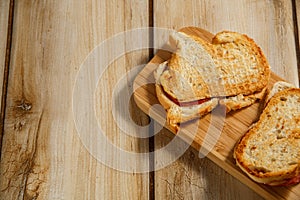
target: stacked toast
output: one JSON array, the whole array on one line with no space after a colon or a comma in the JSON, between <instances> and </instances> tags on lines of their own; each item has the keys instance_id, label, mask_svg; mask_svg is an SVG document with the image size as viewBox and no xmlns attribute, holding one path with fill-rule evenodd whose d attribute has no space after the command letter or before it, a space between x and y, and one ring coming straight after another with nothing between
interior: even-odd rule
<instances>
[{"instance_id":1,"label":"stacked toast","mask_svg":"<svg viewBox=\"0 0 300 200\"><path fill-rule=\"evenodd\" d=\"M262 51L255 43L252 39L245 35L233 32L225 31L218 33L213 39L211 44L198 37L185 34L186 33L176 32L171 35L171 40L176 42L176 51L169 60L161 64L155 72L157 96L160 102L167 111L167 120L171 126L176 127L181 123L205 115L221 104L226 106L227 112L245 107L251 105L257 100L262 98L269 80L270 74L270 67Z\"/></svg>"}]
</instances>

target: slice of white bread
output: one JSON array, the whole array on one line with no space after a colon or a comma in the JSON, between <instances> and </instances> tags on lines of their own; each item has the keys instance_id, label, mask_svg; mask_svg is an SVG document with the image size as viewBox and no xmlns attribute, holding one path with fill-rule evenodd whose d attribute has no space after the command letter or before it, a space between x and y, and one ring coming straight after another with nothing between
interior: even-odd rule
<instances>
[{"instance_id":1,"label":"slice of white bread","mask_svg":"<svg viewBox=\"0 0 300 200\"><path fill-rule=\"evenodd\" d=\"M248 95L260 91L265 88L269 80L270 72L270 67L264 55L261 50L252 39L245 35L234 32L224 31L215 35L211 43L205 41L199 37L190 35L180 32L176 32L171 35L172 40L176 42L177 49L168 62L167 67L158 78L159 83L167 94L173 98L181 102L185 102L214 97L219 96L234 96L239 94Z\"/></svg>"},{"instance_id":2,"label":"slice of white bread","mask_svg":"<svg viewBox=\"0 0 300 200\"><path fill-rule=\"evenodd\" d=\"M285 185L298 183L300 178L300 88L288 88L293 86L282 82L281 83L277 83L270 93L270 97L257 123L252 126L237 144L234 150L234 157L238 166L251 178L257 182L272 185Z\"/></svg>"}]
</instances>

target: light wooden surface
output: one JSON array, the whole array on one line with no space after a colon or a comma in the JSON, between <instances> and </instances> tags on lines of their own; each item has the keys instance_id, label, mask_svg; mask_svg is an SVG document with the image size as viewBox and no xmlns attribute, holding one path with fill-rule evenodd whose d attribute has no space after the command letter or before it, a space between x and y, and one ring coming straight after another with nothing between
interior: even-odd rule
<instances>
[{"instance_id":1,"label":"light wooden surface","mask_svg":"<svg viewBox=\"0 0 300 200\"><path fill-rule=\"evenodd\" d=\"M251 190L246 186L212 162L207 158L199 159L197 150L189 148L183 156L169 166L155 173L155 194L158 199L252 199L262 199L259 195ZM173 137L168 131L162 131L160 135L156 139L156 148L166 145Z\"/></svg>"},{"instance_id":2,"label":"light wooden surface","mask_svg":"<svg viewBox=\"0 0 300 200\"><path fill-rule=\"evenodd\" d=\"M1 77L0 84L1 91L0 92L0 96L2 96L2 89L3 79L2 81L4 70L3 72L5 65L6 50L7 44L7 34L8 28L9 10L9 1L1 1L0 4L0 39L1 37L0 44L0 79ZM0 105L1 107L1 103L0 101Z\"/></svg>"},{"instance_id":3,"label":"light wooden surface","mask_svg":"<svg viewBox=\"0 0 300 200\"><path fill-rule=\"evenodd\" d=\"M298 51L296 51L298 59L300 56L300 42L299 38L300 22L300 2L295 0L293 5L296 11L294 13L294 19L295 33L299 33L297 35L298 37L297 38L298 42L297 47L299 48L295 49ZM298 71L299 83L299 87L300 85L300 62L298 62Z\"/></svg>"},{"instance_id":4,"label":"light wooden surface","mask_svg":"<svg viewBox=\"0 0 300 200\"><path fill-rule=\"evenodd\" d=\"M123 173L105 166L95 160L83 146L76 132L72 112L72 92L76 76L81 64L92 49L105 39L125 30L148 25L148 5L146 1L86 1L15 1L15 7L12 54L8 87L6 114L0 170L0 199L7 199L148 199L148 173L142 174ZM132 66L146 62L148 58L148 50L123 56L110 68L106 75L117 81ZM140 151L146 151L148 146L133 139L127 138L116 140L116 144ZM110 95L115 82L111 81L107 86L106 96ZM108 134L112 135L121 134L115 127L109 127ZM139 118L148 118L141 114Z\"/></svg>"},{"instance_id":5,"label":"light wooden surface","mask_svg":"<svg viewBox=\"0 0 300 200\"><path fill-rule=\"evenodd\" d=\"M1 100L0 101L0 110L1 108L3 113L4 108L2 108L2 99L5 97L2 97L3 93L3 82L5 79L5 73L6 57L7 39L9 12L9 1L1 1L0 4L0 50L0 96ZM0 127L2 130L3 126L3 120L4 116L1 112L0 123ZM1 145L2 135L2 131L0 131L0 147Z\"/></svg>"},{"instance_id":6,"label":"light wooden surface","mask_svg":"<svg viewBox=\"0 0 300 200\"><path fill-rule=\"evenodd\" d=\"M4 132L1 154L0 171L0 199L175 199L238 199L242 198L256 199L260 198L256 193L207 159L198 159L196 150L190 149L178 160L166 168L156 172L138 174L121 172L105 166L90 155L78 137L73 118L72 107L72 90L81 64L89 53L102 41L118 33L135 28L152 26L178 29L183 26L194 25L207 29L214 33L225 28L249 34L260 44L267 56L274 71L293 83L298 84L295 43L292 14L293 11L291 1L260 1L244 0L212 1L208 0L190 1L144 1L134 0L125 2L116 0L58 1L23 1L15 0L13 23L12 43ZM142 51L135 51L122 56L111 65L104 75L108 83L99 84L96 91L100 103L111 95L115 84L135 65L144 64L151 59L146 48ZM96 109L97 117L106 127L107 136L117 145L125 149L140 152L147 152L154 144L148 141L125 136L113 120L108 106ZM7 30L8 1L0 1L0 29L1 41L0 51L1 71L6 39L2 39ZM148 124L148 118L133 104L131 108L132 117L139 124ZM165 130L155 137L155 149L165 143L171 135ZM155 37L154 43L164 42ZM129 78L126 84L131 89L131 83ZM126 46L126 42L121 42L120 46ZM2 74L0 73L0 84L2 84ZM109 120L102 121L103 117Z\"/></svg>"}]
</instances>

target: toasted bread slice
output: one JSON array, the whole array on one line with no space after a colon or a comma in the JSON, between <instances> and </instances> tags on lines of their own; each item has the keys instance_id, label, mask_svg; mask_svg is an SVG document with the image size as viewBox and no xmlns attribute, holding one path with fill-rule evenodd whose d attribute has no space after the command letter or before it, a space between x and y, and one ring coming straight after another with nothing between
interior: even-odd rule
<instances>
[{"instance_id":1,"label":"toasted bread slice","mask_svg":"<svg viewBox=\"0 0 300 200\"><path fill-rule=\"evenodd\" d=\"M160 103L167 111L167 121L169 125L177 130L179 129L178 124L184 122L200 117L201 117L211 111L218 105L219 101L217 98L210 99L207 101L203 103L194 105L186 106L181 106L177 104L169 97L168 97L160 84L156 84L156 94ZM166 61L159 66L154 75L157 80L160 76L167 66L166 67L167 63Z\"/></svg>"},{"instance_id":2,"label":"toasted bread slice","mask_svg":"<svg viewBox=\"0 0 300 200\"><path fill-rule=\"evenodd\" d=\"M232 110L236 110L251 105L258 100L262 99L264 97L266 88L256 93L248 95L244 95L240 94L239 95L226 98L211 98L206 100L199 104L195 104L191 103L188 105L182 106L187 102L179 104L181 103L179 101L177 105L170 97L168 97L165 93L161 85L156 83L156 94L160 103L167 111L167 121L170 126L175 128L175 130L178 130L178 124L197 118L199 118L210 112L220 104L226 107L226 112L230 112ZM164 70L167 66L167 62L164 62L159 66L154 75L157 79L160 75Z\"/></svg>"},{"instance_id":3,"label":"toasted bread slice","mask_svg":"<svg viewBox=\"0 0 300 200\"><path fill-rule=\"evenodd\" d=\"M245 107L249 106L253 104L258 100L260 100L264 98L265 94L267 89L265 88L259 92L257 92L253 94L247 95L243 95L241 94L223 99L222 98L219 102L220 105L224 105L226 108L226 112L234 111L242 108Z\"/></svg>"},{"instance_id":4,"label":"toasted bread slice","mask_svg":"<svg viewBox=\"0 0 300 200\"><path fill-rule=\"evenodd\" d=\"M213 39L211 44L198 37L185 34L181 32L176 32L171 36L176 43L177 49L168 62L167 67L162 73L158 81L162 86L164 91L173 98L181 102L185 102L208 98L224 96L247 95L260 91L265 88L268 82L270 74L270 67L264 55L261 50L252 39L245 35L233 32L226 31L218 33Z\"/></svg>"},{"instance_id":5,"label":"toasted bread slice","mask_svg":"<svg viewBox=\"0 0 300 200\"><path fill-rule=\"evenodd\" d=\"M214 109L219 104L226 106L227 112L243 108L252 104L263 97L265 93L265 89L270 77L270 68L263 54L254 41L245 35L233 32L225 31L217 34L213 39L211 44L198 37L179 32L175 32L171 37L172 41L176 44L177 50L168 61L161 63L155 72L156 86L156 93L159 101L167 111L167 121L176 128L179 123L188 121L195 118L201 117ZM195 101L199 104L188 104Z\"/></svg>"},{"instance_id":6,"label":"toasted bread slice","mask_svg":"<svg viewBox=\"0 0 300 200\"><path fill-rule=\"evenodd\" d=\"M294 88L296 87L292 84L284 81L278 81L275 83L274 84L272 88L269 92L267 96L266 95L265 103L267 103L271 98L272 97L277 93L286 89L293 88Z\"/></svg>"},{"instance_id":7,"label":"toasted bread slice","mask_svg":"<svg viewBox=\"0 0 300 200\"><path fill-rule=\"evenodd\" d=\"M234 149L234 155L237 165L250 177L257 182L272 185L284 185L299 182L300 170L300 88L278 89L277 85L273 90L273 94L262 113L258 122L243 136ZM275 95L274 91L278 91Z\"/></svg>"}]
</instances>

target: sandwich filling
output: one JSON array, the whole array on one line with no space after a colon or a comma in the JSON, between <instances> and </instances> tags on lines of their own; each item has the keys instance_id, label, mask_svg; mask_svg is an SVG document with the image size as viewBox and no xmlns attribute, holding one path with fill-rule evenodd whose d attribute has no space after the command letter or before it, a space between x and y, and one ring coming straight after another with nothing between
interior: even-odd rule
<instances>
[{"instance_id":1,"label":"sandwich filling","mask_svg":"<svg viewBox=\"0 0 300 200\"><path fill-rule=\"evenodd\" d=\"M299 183L300 183L300 173L299 175L293 178L292 178L289 180L284 184L283 183L284 186L293 185Z\"/></svg>"},{"instance_id":2,"label":"sandwich filling","mask_svg":"<svg viewBox=\"0 0 300 200\"><path fill-rule=\"evenodd\" d=\"M212 99L210 98L208 98L196 100L185 102L180 101L177 99L168 94L163 88L162 86L162 88L164 95L177 105L183 107L188 107L202 104L210 100Z\"/></svg>"}]
</instances>

